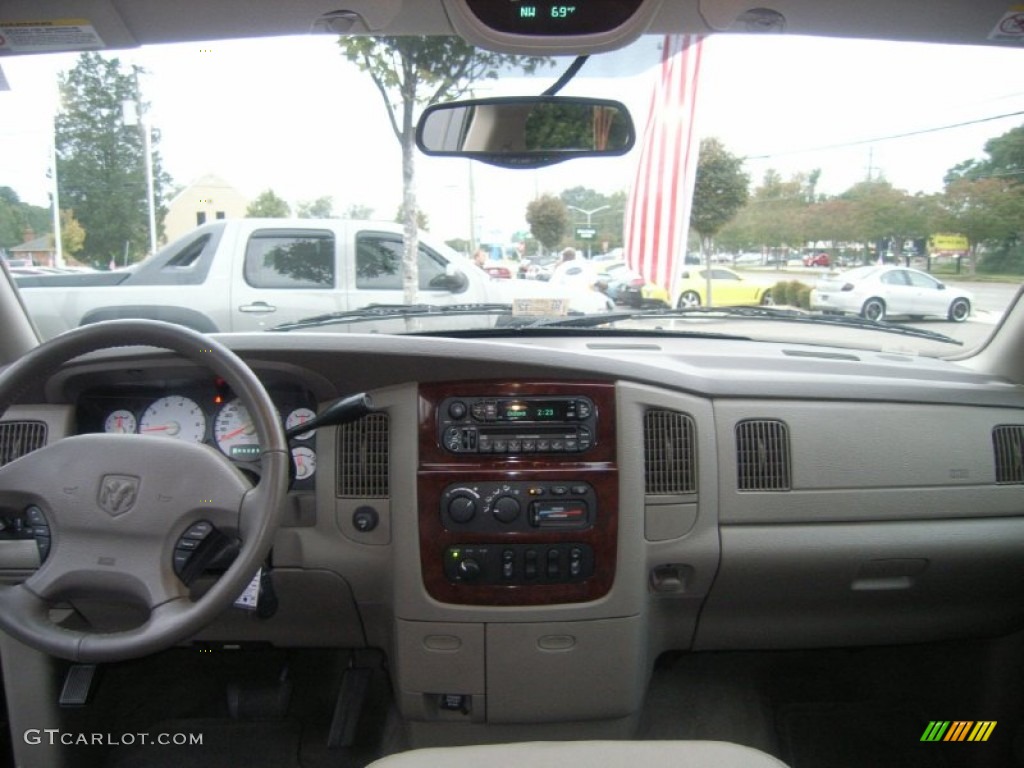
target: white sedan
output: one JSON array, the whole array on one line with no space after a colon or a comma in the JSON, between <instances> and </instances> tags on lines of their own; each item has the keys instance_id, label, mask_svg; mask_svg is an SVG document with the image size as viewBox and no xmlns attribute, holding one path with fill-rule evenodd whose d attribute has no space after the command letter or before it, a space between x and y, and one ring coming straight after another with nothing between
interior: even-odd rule
<instances>
[{"instance_id":1,"label":"white sedan","mask_svg":"<svg viewBox=\"0 0 1024 768\"><path fill-rule=\"evenodd\" d=\"M864 266L820 279L812 290L810 298L811 309L825 312L858 314L868 319L881 321L892 314L911 317L940 316L955 322L965 322L969 316L973 305L973 295L961 289L948 286L930 275L915 269L895 266Z\"/></svg>"}]
</instances>

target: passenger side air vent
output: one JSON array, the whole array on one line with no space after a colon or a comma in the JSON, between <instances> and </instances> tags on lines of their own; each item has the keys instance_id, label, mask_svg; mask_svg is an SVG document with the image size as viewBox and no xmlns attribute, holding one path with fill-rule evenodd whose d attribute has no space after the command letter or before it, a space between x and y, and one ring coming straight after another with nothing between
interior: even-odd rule
<instances>
[{"instance_id":1,"label":"passenger side air vent","mask_svg":"<svg viewBox=\"0 0 1024 768\"><path fill-rule=\"evenodd\" d=\"M42 447L46 444L47 432L47 427L44 422L32 421L9 421L0 423L0 465L6 464Z\"/></svg>"},{"instance_id":2,"label":"passenger side air vent","mask_svg":"<svg viewBox=\"0 0 1024 768\"><path fill-rule=\"evenodd\" d=\"M996 474L996 483L1016 484L1024 483L1024 425L1001 425L993 428L992 434Z\"/></svg>"},{"instance_id":3,"label":"passenger side air vent","mask_svg":"<svg viewBox=\"0 0 1024 768\"><path fill-rule=\"evenodd\" d=\"M386 498L389 494L388 478L389 460L388 435L388 416L384 413L372 413L354 422L340 427L338 431L338 480L337 493L338 497L365 498Z\"/></svg>"},{"instance_id":4,"label":"passenger side air vent","mask_svg":"<svg viewBox=\"0 0 1024 768\"><path fill-rule=\"evenodd\" d=\"M695 493L697 489L696 469L695 426L693 419L685 414L668 410L648 410L645 415L644 430L645 492L650 495L667 495Z\"/></svg>"},{"instance_id":5,"label":"passenger side air vent","mask_svg":"<svg viewBox=\"0 0 1024 768\"><path fill-rule=\"evenodd\" d=\"M775 420L745 420L736 425L738 491L787 491L791 489L791 472L788 428L784 422Z\"/></svg>"}]
</instances>

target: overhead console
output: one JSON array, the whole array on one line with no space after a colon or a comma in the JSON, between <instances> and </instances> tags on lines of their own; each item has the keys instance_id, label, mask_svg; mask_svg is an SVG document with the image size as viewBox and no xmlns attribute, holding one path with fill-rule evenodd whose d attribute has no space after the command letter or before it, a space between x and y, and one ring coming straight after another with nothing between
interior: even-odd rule
<instances>
[{"instance_id":1,"label":"overhead console","mask_svg":"<svg viewBox=\"0 0 1024 768\"><path fill-rule=\"evenodd\" d=\"M423 582L430 596L442 602L469 605L541 605L595 600L610 591L616 565L618 470L615 461L614 386L594 383L507 383L479 382L420 386L420 461L418 469L419 529Z\"/></svg>"},{"instance_id":2,"label":"overhead console","mask_svg":"<svg viewBox=\"0 0 1024 768\"><path fill-rule=\"evenodd\" d=\"M623 46L640 36L647 28L661 4L659 0L588 0L584 2L553 2L549 0L444 0L445 7L453 26L460 35L485 48L521 53L531 52L540 55L576 55L599 52Z\"/></svg>"}]
</instances>

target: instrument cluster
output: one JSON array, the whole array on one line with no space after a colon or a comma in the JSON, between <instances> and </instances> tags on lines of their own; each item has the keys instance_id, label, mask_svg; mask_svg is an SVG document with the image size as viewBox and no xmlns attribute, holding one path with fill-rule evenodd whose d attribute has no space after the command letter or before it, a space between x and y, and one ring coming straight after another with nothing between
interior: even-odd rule
<instances>
[{"instance_id":1,"label":"instrument cluster","mask_svg":"<svg viewBox=\"0 0 1024 768\"><path fill-rule=\"evenodd\" d=\"M139 434L213 445L230 459L255 469L260 455L260 446L253 423L244 404L220 378L206 382L193 382L106 386L83 392L78 403L79 433L104 432L114 434ZM276 384L267 386L285 428L290 429L314 418L316 404L311 394L298 385ZM301 433L290 440L297 488L310 487L316 470L316 455L312 432Z\"/></svg>"}]
</instances>

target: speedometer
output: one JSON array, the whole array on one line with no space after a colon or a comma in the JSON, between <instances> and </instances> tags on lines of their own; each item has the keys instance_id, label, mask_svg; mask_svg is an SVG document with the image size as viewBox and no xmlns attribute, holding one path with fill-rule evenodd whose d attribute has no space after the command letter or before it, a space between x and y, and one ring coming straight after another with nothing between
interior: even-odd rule
<instances>
[{"instance_id":1,"label":"speedometer","mask_svg":"<svg viewBox=\"0 0 1024 768\"><path fill-rule=\"evenodd\" d=\"M260 448L255 427L245 406L237 398L227 403L218 414L214 423L214 435L218 446L225 455L235 459L248 459L259 458Z\"/></svg>"},{"instance_id":2,"label":"speedometer","mask_svg":"<svg viewBox=\"0 0 1024 768\"><path fill-rule=\"evenodd\" d=\"M198 443L203 441L206 431L206 418L200 406L192 399L182 396L166 396L157 400L147 407L139 421L139 434L165 436Z\"/></svg>"}]
</instances>

